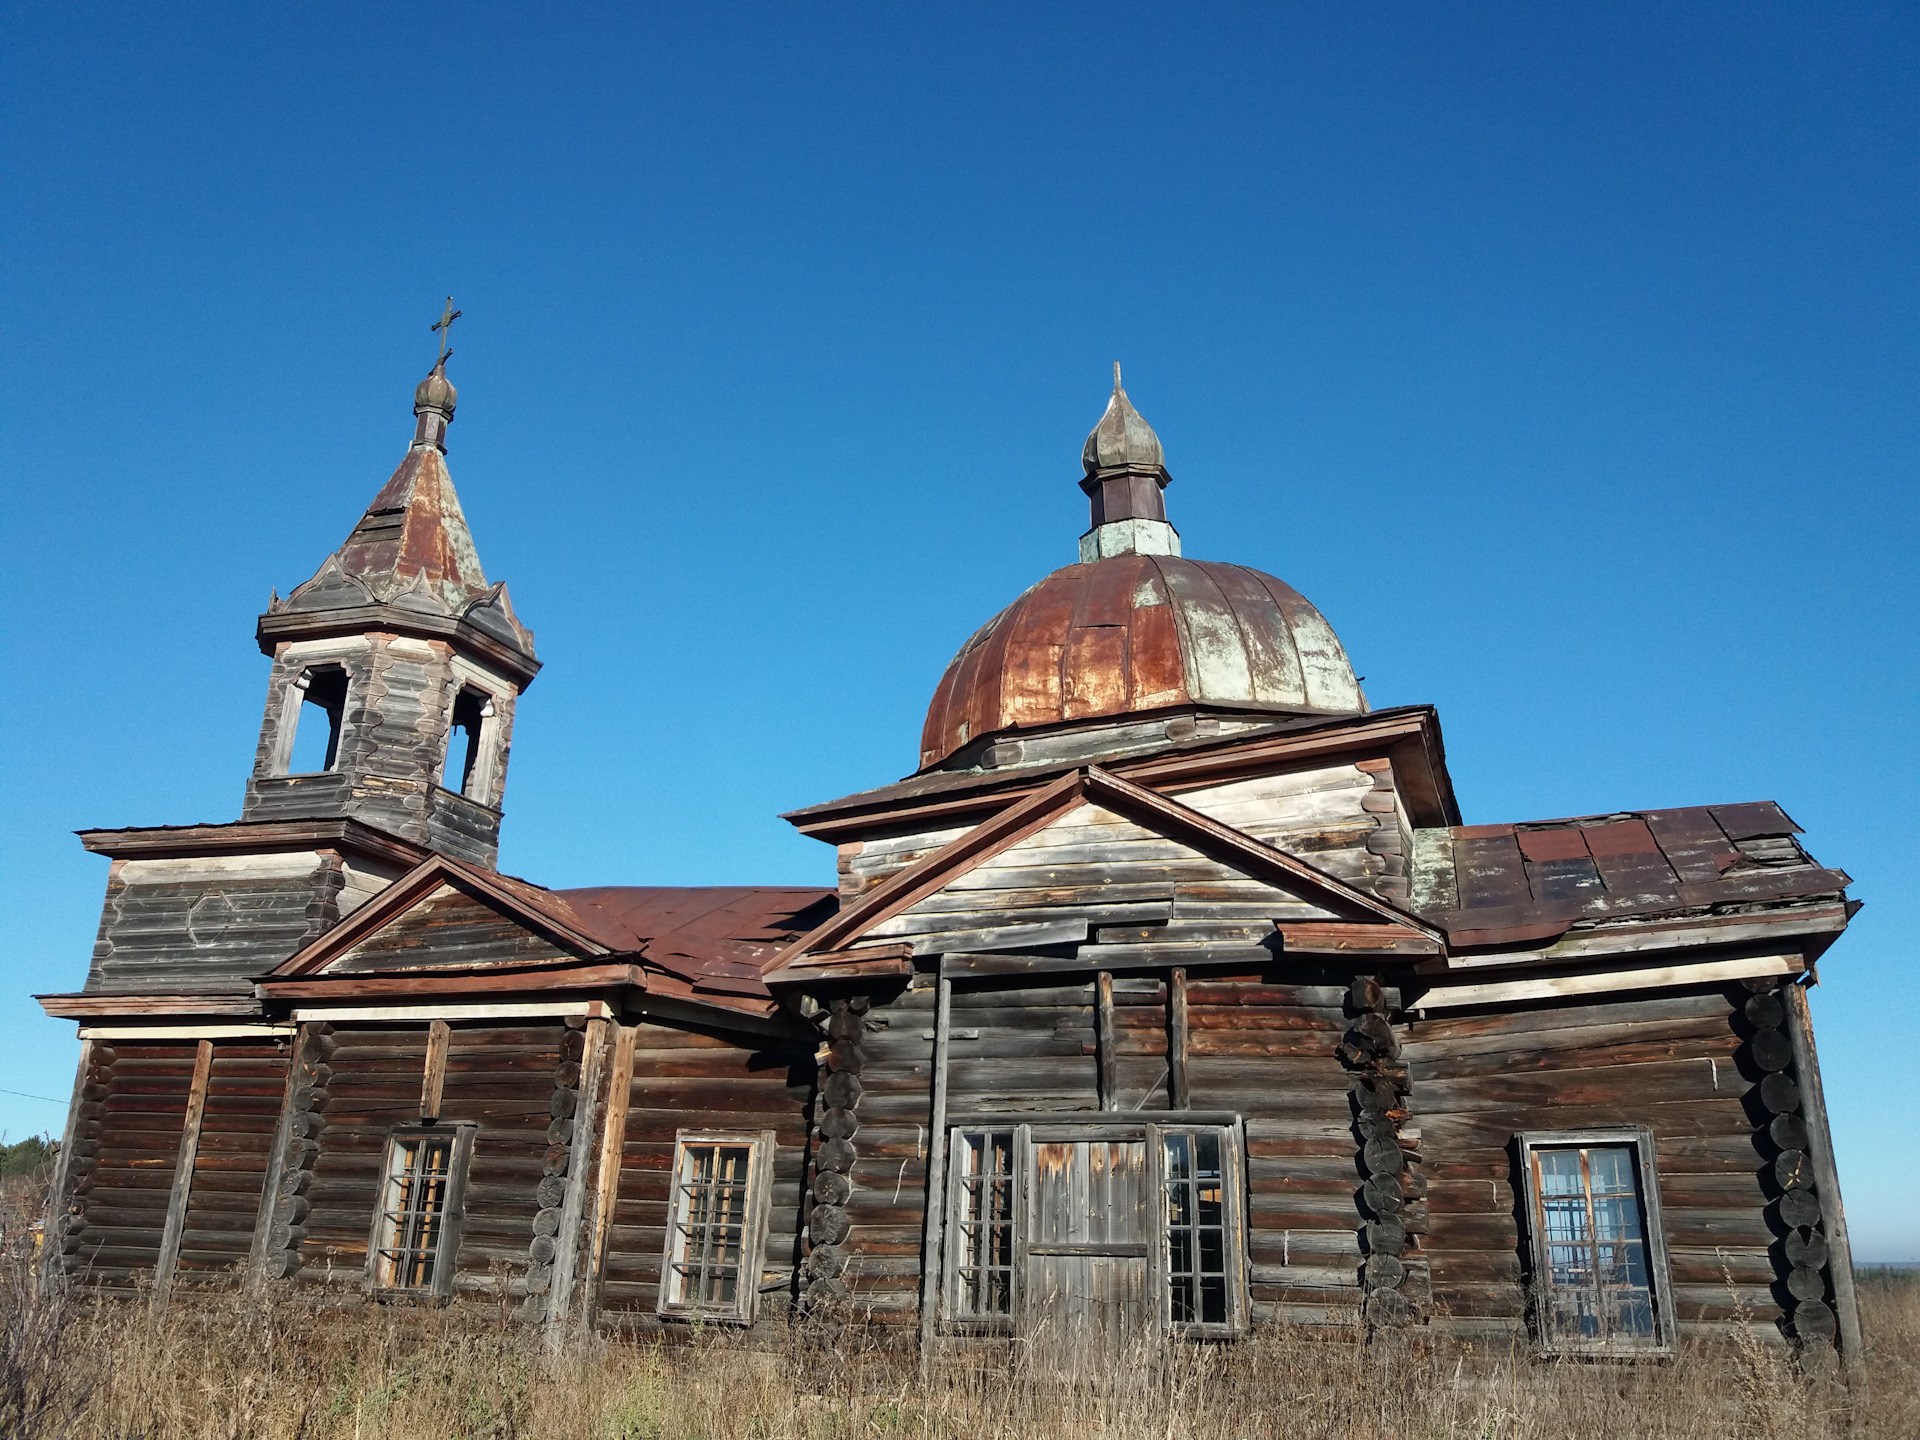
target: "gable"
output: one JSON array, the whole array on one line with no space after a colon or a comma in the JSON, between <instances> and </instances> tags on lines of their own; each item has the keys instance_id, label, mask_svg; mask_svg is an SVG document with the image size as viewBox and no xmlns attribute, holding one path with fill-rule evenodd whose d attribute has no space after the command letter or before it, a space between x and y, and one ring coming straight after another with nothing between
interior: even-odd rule
<instances>
[{"instance_id":1,"label":"gable","mask_svg":"<svg viewBox=\"0 0 1920 1440\"><path fill-rule=\"evenodd\" d=\"M1266 877L1258 877L1089 800L950 880L945 886L868 931L865 940L907 940L917 953L1051 946L1121 938L1138 943L1200 940L1254 945L1275 932L1274 920L1332 920L1342 917Z\"/></svg>"},{"instance_id":2,"label":"gable","mask_svg":"<svg viewBox=\"0 0 1920 1440\"><path fill-rule=\"evenodd\" d=\"M325 963L320 973L331 974L404 971L439 967L521 966L572 962L586 951L566 949L495 900L444 881Z\"/></svg>"}]
</instances>

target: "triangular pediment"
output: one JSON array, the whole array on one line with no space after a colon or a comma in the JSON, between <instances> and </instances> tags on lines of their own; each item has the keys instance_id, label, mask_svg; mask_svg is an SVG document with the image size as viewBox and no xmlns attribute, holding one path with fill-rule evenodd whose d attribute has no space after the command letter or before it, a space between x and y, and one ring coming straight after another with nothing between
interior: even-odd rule
<instances>
[{"instance_id":1,"label":"triangular pediment","mask_svg":"<svg viewBox=\"0 0 1920 1440\"><path fill-rule=\"evenodd\" d=\"M1088 766L1019 802L889 879L794 946L782 957L786 966L807 966L809 955L859 957L862 947L890 946L924 956L989 951L1113 957L1168 946L1210 946L1249 955L1291 948L1325 952L1438 953L1438 935L1397 907L1170 797Z\"/></svg>"},{"instance_id":2,"label":"triangular pediment","mask_svg":"<svg viewBox=\"0 0 1920 1440\"><path fill-rule=\"evenodd\" d=\"M563 898L435 854L278 968L272 978L367 975L441 969L505 969L572 964L610 955L614 948L586 933Z\"/></svg>"},{"instance_id":3,"label":"triangular pediment","mask_svg":"<svg viewBox=\"0 0 1920 1440\"><path fill-rule=\"evenodd\" d=\"M585 957L580 949L568 948L499 901L444 882L325 963L315 974L384 973L440 967L470 968L567 963Z\"/></svg>"}]
</instances>

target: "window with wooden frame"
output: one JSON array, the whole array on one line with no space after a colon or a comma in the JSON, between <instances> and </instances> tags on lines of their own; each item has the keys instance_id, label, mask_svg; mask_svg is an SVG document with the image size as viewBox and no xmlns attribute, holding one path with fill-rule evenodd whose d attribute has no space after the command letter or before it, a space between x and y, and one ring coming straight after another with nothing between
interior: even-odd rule
<instances>
[{"instance_id":1,"label":"window with wooden frame","mask_svg":"<svg viewBox=\"0 0 1920 1440\"><path fill-rule=\"evenodd\" d=\"M1572 1132L1533 1132L1517 1137L1530 1243L1533 1312L1539 1343L1548 1354L1667 1354L1675 1344L1675 1326L1651 1133L1642 1127Z\"/></svg>"},{"instance_id":2,"label":"window with wooden frame","mask_svg":"<svg viewBox=\"0 0 1920 1440\"><path fill-rule=\"evenodd\" d=\"M1195 1338L1229 1338L1247 1329L1243 1146L1239 1125L1037 1120L1001 1129L961 1125L951 1130L942 1316L957 1331L999 1333L1053 1323L1088 1323Z\"/></svg>"},{"instance_id":3,"label":"window with wooden frame","mask_svg":"<svg viewBox=\"0 0 1920 1440\"><path fill-rule=\"evenodd\" d=\"M757 1308L775 1142L772 1132L681 1131L677 1137L669 1200L667 1238L657 1310L661 1315L750 1324Z\"/></svg>"},{"instance_id":4,"label":"window with wooden frame","mask_svg":"<svg viewBox=\"0 0 1920 1440\"><path fill-rule=\"evenodd\" d=\"M456 1265L459 1224L474 1133L472 1125L414 1127L391 1132L387 1142L369 1252L369 1279L376 1293L450 1297Z\"/></svg>"}]
</instances>

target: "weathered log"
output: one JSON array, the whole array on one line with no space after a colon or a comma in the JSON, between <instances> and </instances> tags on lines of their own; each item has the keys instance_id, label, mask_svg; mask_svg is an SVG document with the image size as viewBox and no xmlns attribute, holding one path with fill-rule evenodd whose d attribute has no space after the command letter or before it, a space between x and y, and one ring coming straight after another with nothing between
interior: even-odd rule
<instances>
[{"instance_id":1,"label":"weathered log","mask_svg":"<svg viewBox=\"0 0 1920 1440\"><path fill-rule=\"evenodd\" d=\"M1750 996L1743 1007L1746 1018L1759 1029L1777 1029L1784 1025L1786 1013L1777 992L1770 992Z\"/></svg>"},{"instance_id":2,"label":"weathered log","mask_svg":"<svg viewBox=\"0 0 1920 1440\"><path fill-rule=\"evenodd\" d=\"M557 1235L562 1213L559 1207L542 1208L536 1213L533 1224L534 1233L538 1236L548 1236Z\"/></svg>"},{"instance_id":3,"label":"weathered log","mask_svg":"<svg viewBox=\"0 0 1920 1440\"><path fill-rule=\"evenodd\" d=\"M1800 1302L1823 1301L1826 1293L1825 1281L1820 1271L1809 1267L1796 1267L1789 1274L1786 1284L1790 1293Z\"/></svg>"},{"instance_id":4,"label":"weathered log","mask_svg":"<svg viewBox=\"0 0 1920 1440\"><path fill-rule=\"evenodd\" d=\"M1760 1085L1761 1101L1774 1115L1798 1111L1801 1103L1799 1088L1791 1078L1783 1073L1775 1072L1765 1076Z\"/></svg>"},{"instance_id":5,"label":"weathered log","mask_svg":"<svg viewBox=\"0 0 1920 1440\"><path fill-rule=\"evenodd\" d=\"M578 1104L578 1092L570 1089L558 1089L553 1092L550 1103L550 1114L557 1119L573 1116Z\"/></svg>"},{"instance_id":6,"label":"weathered log","mask_svg":"<svg viewBox=\"0 0 1920 1440\"><path fill-rule=\"evenodd\" d=\"M849 1217L845 1209L837 1205L817 1204L813 1209L808 1221L809 1234L816 1245L837 1245L844 1241L851 1228Z\"/></svg>"},{"instance_id":7,"label":"weathered log","mask_svg":"<svg viewBox=\"0 0 1920 1440\"><path fill-rule=\"evenodd\" d=\"M1405 1263L1396 1256L1382 1253L1368 1257L1365 1267L1365 1286L1370 1290L1387 1289L1399 1285L1406 1275Z\"/></svg>"},{"instance_id":8,"label":"weathered log","mask_svg":"<svg viewBox=\"0 0 1920 1440\"><path fill-rule=\"evenodd\" d=\"M816 1155L816 1168L822 1171L850 1172L856 1158L856 1148L848 1141L841 1138L823 1142Z\"/></svg>"},{"instance_id":9,"label":"weathered log","mask_svg":"<svg viewBox=\"0 0 1920 1440\"><path fill-rule=\"evenodd\" d=\"M1787 1150L1776 1159L1773 1169L1775 1179L1782 1188L1790 1191L1810 1189L1815 1183L1811 1160L1804 1150Z\"/></svg>"},{"instance_id":10,"label":"weathered log","mask_svg":"<svg viewBox=\"0 0 1920 1440\"><path fill-rule=\"evenodd\" d=\"M833 1172L816 1173L812 1186L812 1193L817 1200L827 1205L844 1205L852 1194L852 1183L846 1175Z\"/></svg>"},{"instance_id":11,"label":"weathered log","mask_svg":"<svg viewBox=\"0 0 1920 1440\"><path fill-rule=\"evenodd\" d=\"M1366 1318L1370 1323L1394 1326L1405 1324L1411 1318L1411 1307L1405 1297L1393 1288L1381 1288L1368 1295L1365 1307Z\"/></svg>"},{"instance_id":12,"label":"weathered log","mask_svg":"<svg viewBox=\"0 0 1920 1440\"><path fill-rule=\"evenodd\" d=\"M1819 1223L1821 1218L1821 1207L1814 1190L1798 1189L1786 1192L1778 1201L1778 1213L1782 1222L1790 1228L1811 1228Z\"/></svg>"},{"instance_id":13,"label":"weathered log","mask_svg":"<svg viewBox=\"0 0 1920 1440\"><path fill-rule=\"evenodd\" d=\"M1399 1256L1405 1252L1408 1238L1404 1225L1396 1218L1387 1217L1368 1223L1365 1228L1366 1241L1369 1254L1375 1254Z\"/></svg>"},{"instance_id":14,"label":"weathered log","mask_svg":"<svg viewBox=\"0 0 1920 1440\"><path fill-rule=\"evenodd\" d=\"M543 1165L545 1174L553 1176L566 1175L570 1163L572 1151L570 1145L555 1144L549 1146L545 1154Z\"/></svg>"},{"instance_id":15,"label":"weathered log","mask_svg":"<svg viewBox=\"0 0 1920 1440\"><path fill-rule=\"evenodd\" d=\"M1769 1134L1774 1143L1783 1150L1807 1150L1809 1141L1808 1131L1804 1118L1797 1114L1787 1113L1774 1116L1769 1125Z\"/></svg>"},{"instance_id":16,"label":"weathered log","mask_svg":"<svg viewBox=\"0 0 1920 1440\"><path fill-rule=\"evenodd\" d=\"M559 1176L548 1175L541 1180L536 1190L536 1201L542 1207L559 1207L565 1200L567 1181Z\"/></svg>"},{"instance_id":17,"label":"weathered log","mask_svg":"<svg viewBox=\"0 0 1920 1440\"><path fill-rule=\"evenodd\" d=\"M567 1145L572 1137L574 1126L573 1120L569 1118L557 1118L552 1121L547 1131L547 1139L550 1145Z\"/></svg>"},{"instance_id":18,"label":"weathered log","mask_svg":"<svg viewBox=\"0 0 1920 1440\"><path fill-rule=\"evenodd\" d=\"M1785 1071L1791 1064L1793 1059L1791 1044L1781 1030L1768 1028L1756 1031L1748 1043L1754 1062L1764 1070L1771 1072Z\"/></svg>"},{"instance_id":19,"label":"weathered log","mask_svg":"<svg viewBox=\"0 0 1920 1440\"><path fill-rule=\"evenodd\" d=\"M810 1276L826 1279L836 1277L845 1271L848 1261L847 1252L840 1246L833 1244L820 1244L813 1247L805 1262L807 1271Z\"/></svg>"},{"instance_id":20,"label":"weathered log","mask_svg":"<svg viewBox=\"0 0 1920 1440\"><path fill-rule=\"evenodd\" d=\"M1828 1264L1829 1250L1825 1237L1818 1231L1796 1229L1789 1232L1784 1241L1784 1252L1791 1266L1820 1270Z\"/></svg>"},{"instance_id":21,"label":"weathered log","mask_svg":"<svg viewBox=\"0 0 1920 1440\"><path fill-rule=\"evenodd\" d=\"M1363 1151L1363 1157L1369 1171L1373 1174L1393 1174L1405 1168L1405 1154L1397 1143L1388 1139L1376 1139L1367 1141Z\"/></svg>"},{"instance_id":22,"label":"weathered log","mask_svg":"<svg viewBox=\"0 0 1920 1440\"><path fill-rule=\"evenodd\" d=\"M1356 1014L1380 1011L1384 1005L1384 991L1377 978L1369 976L1357 976L1349 986L1348 1003Z\"/></svg>"},{"instance_id":23,"label":"weathered log","mask_svg":"<svg viewBox=\"0 0 1920 1440\"><path fill-rule=\"evenodd\" d=\"M835 1040L828 1048L827 1062L831 1070L858 1073L864 1068L867 1060L865 1052L858 1044L848 1040Z\"/></svg>"},{"instance_id":24,"label":"weathered log","mask_svg":"<svg viewBox=\"0 0 1920 1440\"><path fill-rule=\"evenodd\" d=\"M580 1062L576 1060L565 1060L557 1066L554 1075L554 1083L557 1088L576 1089L579 1085L582 1071Z\"/></svg>"},{"instance_id":25,"label":"weathered log","mask_svg":"<svg viewBox=\"0 0 1920 1440\"><path fill-rule=\"evenodd\" d=\"M865 1023L859 1016L837 1007L827 1023L827 1035L831 1041L857 1041L865 1035Z\"/></svg>"},{"instance_id":26,"label":"weathered log","mask_svg":"<svg viewBox=\"0 0 1920 1440\"><path fill-rule=\"evenodd\" d=\"M529 1254L533 1261L540 1264L551 1264L557 1253L557 1247L554 1237L542 1235L536 1237L529 1246Z\"/></svg>"},{"instance_id":27,"label":"weathered log","mask_svg":"<svg viewBox=\"0 0 1920 1440\"><path fill-rule=\"evenodd\" d=\"M1391 1175L1379 1175L1368 1179L1362 1189L1362 1200L1367 1209L1377 1216L1398 1215L1403 1209L1405 1202L1397 1176Z\"/></svg>"},{"instance_id":28,"label":"weathered log","mask_svg":"<svg viewBox=\"0 0 1920 1440\"><path fill-rule=\"evenodd\" d=\"M852 1110L841 1108L828 1108L822 1113L819 1123L820 1134L830 1139L850 1139L857 1131L859 1127L857 1116Z\"/></svg>"},{"instance_id":29,"label":"weathered log","mask_svg":"<svg viewBox=\"0 0 1920 1440\"><path fill-rule=\"evenodd\" d=\"M1797 1337L1803 1340L1830 1342L1838 1329L1833 1310L1822 1301L1815 1300L1796 1304L1792 1318L1792 1327Z\"/></svg>"},{"instance_id":30,"label":"weathered log","mask_svg":"<svg viewBox=\"0 0 1920 1440\"><path fill-rule=\"evenodd\" d=\"M848 1072L832 1073L822 1087L821 1093L828 1105L835 1108L850 1109L856 1105L862 1092L862 1086L859 1078Z\"/></svg>"}]
</instances>

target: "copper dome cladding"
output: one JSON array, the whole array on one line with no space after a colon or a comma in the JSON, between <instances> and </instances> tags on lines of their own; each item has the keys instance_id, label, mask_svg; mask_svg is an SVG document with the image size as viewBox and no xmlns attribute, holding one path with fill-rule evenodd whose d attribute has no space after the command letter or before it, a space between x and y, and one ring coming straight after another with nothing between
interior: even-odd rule
<instances>
[{"instance_id":1,"label":"copper dome cladding","mask_svg":"<svg viewBox=\"0 0 1920 1440\"><path fill-rule=\"evenodd\" d=\"M1320 611L1282 580L1247 567L1157 554L1129 554L1061 568L1037 583L975 633L946 669L926 717L921 748L921 767L933 766L971 742L995 732L1186 705L1291 713L1354 714L1368 709L1343 647Z\"/></svg>"}]
</instances>

